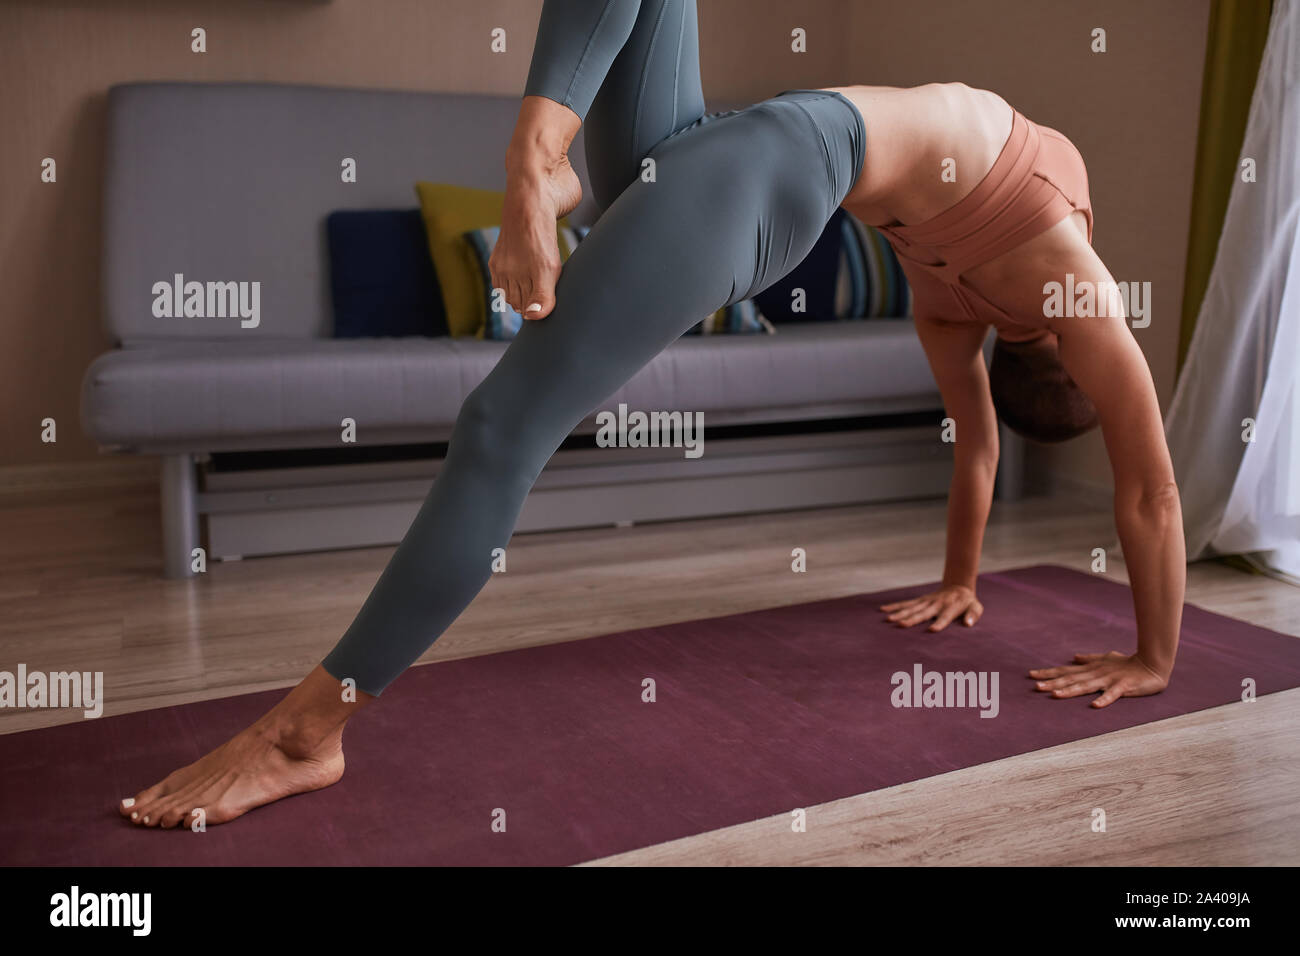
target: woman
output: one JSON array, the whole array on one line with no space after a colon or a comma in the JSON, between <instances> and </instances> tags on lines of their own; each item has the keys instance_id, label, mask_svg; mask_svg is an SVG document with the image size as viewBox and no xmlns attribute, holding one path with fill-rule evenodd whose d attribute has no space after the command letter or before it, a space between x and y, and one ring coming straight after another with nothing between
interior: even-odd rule
<instances>
[{"instance_id":1,"label":"woman","mask_svg":"<svg viewBox=\"0 0 1300 956\"><path fill-rule=\"evenodd\" d=\"M947 566L942 590L890 610L898 624L976 620L975 574L997 456L996 418L980 345L990 323L1007 343L993 393L1019 428L1043 438L1066 437L1100 420L1115 465L1117 518L1135 594L1140 653L1093 655L1073 667L1035 671L1041 689L1063 697L1100 690L1102 706L1121 695L1159 692L1167 681L1177 643L1184 565L1177 497L1149 372L1122 316L1045 319L1042 285L1057 275L1102 282L1110 277L1090 246L1091 216L1082 161L1063 136L1030 123L994 94L954 84L905 90L863 87L789 91L745 109L705 115L700 85L694 0L546 0L518 126L508 149L505 221L491 264L494 283L530 321L460 411L443 467L414 522L351 627L324 661L263 718L220 748L122 803L121 814L141 826L177 827L201 807L207 824L219 824L281 797L331 785L343 774L343 725L428 648L488 581L493 549L506 546L524 499L544 465L570 431L643 366L702 317L770 286L804 259L838 205L883 229L898 250L913 287L917 327L958 432ZM555 219L577 205L581 190L565 154L583 120L592 189L604 213L561 271L555 247Z\"/></svg>"}]
</instances>

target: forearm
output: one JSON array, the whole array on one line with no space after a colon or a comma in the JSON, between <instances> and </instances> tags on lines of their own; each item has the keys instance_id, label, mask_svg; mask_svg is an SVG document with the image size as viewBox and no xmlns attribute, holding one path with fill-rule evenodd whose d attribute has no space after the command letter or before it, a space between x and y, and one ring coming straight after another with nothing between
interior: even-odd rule
<instances>
[{"instance_id":1,"label":"forearm","mask_svg":"<svg viewBox=\"0 0 1300 956\"><path fill-rule=\"evenodd\" d=\"M983 537L991 505L997 462L997 450L983 450L977 453L957 458L949 491L945 566L943 580L945 586L959 585L975 589Z\"/></svg>"},{"instance_id":2,"label":"forearm","mask_svg":"<svg viewBox=\"0 0 1300 956\"><path fill-rule=\"evenodd\" d=\"M1154 490L1132 493L1117 490L1115 502L1116 523L1132 589L1138 639L1137 656L1148 668L1167 680L1173 668L1179 638L1186 577L1185 548L1179 498L1176 486L1171 482Z\"/></svg>"}]
</instances>

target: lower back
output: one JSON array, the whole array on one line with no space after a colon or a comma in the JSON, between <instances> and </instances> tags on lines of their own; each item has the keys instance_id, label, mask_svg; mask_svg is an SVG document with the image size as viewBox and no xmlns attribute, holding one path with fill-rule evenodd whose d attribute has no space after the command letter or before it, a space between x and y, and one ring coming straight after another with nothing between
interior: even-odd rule
<instances>
[{"instance_id":1,"label":"lower back","mask_svg":"<svg viewBox=\"0 0 1300 956\"><path fill-rule=\"evenodd\" d=\"M962 199L989 172L1011 132L1012 109L999 95L956 82L908 88L861 86L830 88L848 98L863 116L866 132L866 157L861 175L842 206L867 224L915 224L929 220Z\"/></svg>"}]
</instances>

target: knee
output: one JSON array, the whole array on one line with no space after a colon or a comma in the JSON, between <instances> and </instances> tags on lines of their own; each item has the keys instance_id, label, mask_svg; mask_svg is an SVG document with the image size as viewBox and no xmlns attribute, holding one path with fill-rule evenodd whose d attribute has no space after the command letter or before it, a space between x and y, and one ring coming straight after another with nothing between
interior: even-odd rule
<instances>
[{"instance_id":1,"label":"knee","mask_svg":"<svg viewBox=\"0 0 1300 956\"><path fill-rule=\"evenodd\" d=\"M526 415L485 383L472 391L463 404L457 418L449 444L448 461L459 461L486 472L508 476L529 475L542 466L533 461L532 444L524 424Z\"/></svg>"},{"instance_id":2,"label":"knee","mask_svg":"<svg viewBox=\"0 0 1300 956\"><path fill-rule=\"evenodd\" d=\"M499 457L508 444L505 428L505 418L501 402L484 386L480 385L472 391L463 404L458 414L449 446L460 454L467 454L476 459L490 461Z\"/></svg>"}]
</instances>

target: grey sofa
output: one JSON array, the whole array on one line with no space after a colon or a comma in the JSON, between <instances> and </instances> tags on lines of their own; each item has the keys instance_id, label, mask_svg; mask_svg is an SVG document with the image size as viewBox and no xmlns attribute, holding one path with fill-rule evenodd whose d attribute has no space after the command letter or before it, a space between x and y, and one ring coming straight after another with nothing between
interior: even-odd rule
<instances>
[{"instance_id":1,"label":"grey sofa","mask_svg":"<svg viewBox=\"0 0 1300 956\"><path fill-rule=\"evenodd\" d=\"M341 419L354 418L360 446L444 442L463 400L499 358L505 344L467 339L333 339L324 220L336 208L414 208L416 179L502 189L502 155L519 105L516 97L251 84L140 83L110 89L103 245L104 321L117 346L94 360L83 378L82 427L104 450L162 457L165 573L190 575L194 550L206 541L207 556L220 558L396 541L437 469L437 460L216 472L212 455L240 451L339 448ZM519 526L526 530L938 494L946 487L949 463L935 428L906 427L829 433L745 435L713 444L697 463L662 453L561 452L539 482ZM709 428L759 423L816 421L938 411L941 404L911 324L906 319L784 326L773 336L687 336L664 352L603 407L703 410ZM260 281L260 323L246 329L236 317L164 318L153 315L154 286L180 274L188 281ZM581 134L570 155L586 184ZM357 182L342 182L343 159L356 160ZM572 218L590 222L594 209L587 198Z\"/></svg>"}]
</instances>

